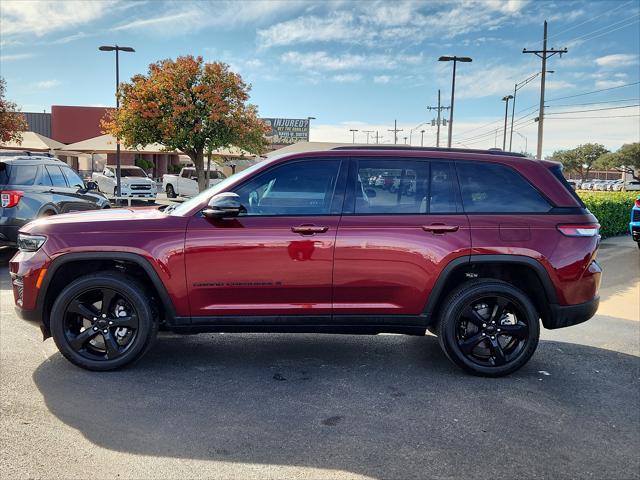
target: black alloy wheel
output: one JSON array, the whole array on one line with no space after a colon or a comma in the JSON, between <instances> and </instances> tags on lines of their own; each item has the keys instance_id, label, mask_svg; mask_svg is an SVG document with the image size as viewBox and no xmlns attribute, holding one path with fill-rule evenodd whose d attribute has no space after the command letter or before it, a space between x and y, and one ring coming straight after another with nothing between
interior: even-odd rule
<instances>
[{"instance_id":1,"label":"black alloy wheel","mask_svg":"<svg viewBox=\"0 0 640 480\"><path fill-rule=\"evenodd\" d=\"M501 295L482 297L469 303L461 312L457 323L456 338L459 348L468 359L482 366L503 366L513 360L524 349L529 338L529 328L526 319L521 310L514 302Z\"/></svg>"},{"instance_id":2,"label":"black alloy wheel","mask_svg":"<svg viewBox=\"0 0 640 480\"><path fill-rule=\"evenodd\" d=\"M141 357L150 347L155 339L159 325L154 317L149 296L144 288L133 278L118 272L107 271L80 277L62 290L53 305L50 318L50 327L55 343L62 354L73 363L83 368L100 371L116 369L131 363Z\"/></svg>"},{"instance_id":3,"label":"black alloy wheel","mask_svg":"<svg viewBox=\"0 0 640 480\"><path fill-rule=\"evenodd\" d=\"M80 355L91 360L112 360L121 356L133 343L139 327L138 316L135 310L123 295L112 289L103 287L90 289L76 296L68 305L65 313L64 326L65 337L70 346Z\"/></svg>"},{"instance_id":4,"label":"black alloy wheel","mask_svg":"<svg viewBox=\"0 0 640 480\"><path fill-rule=\"evenodd\" d=\"M457 365L474 374L495 377L506 375L519 369L530 359L537 347L540 329L539 316L532 302L524 292L506 282L488 279L482 279L468 282L460 286L448 297L443 306L438 327L438 340L446 355Z\"/></svg>"}]
</instances>

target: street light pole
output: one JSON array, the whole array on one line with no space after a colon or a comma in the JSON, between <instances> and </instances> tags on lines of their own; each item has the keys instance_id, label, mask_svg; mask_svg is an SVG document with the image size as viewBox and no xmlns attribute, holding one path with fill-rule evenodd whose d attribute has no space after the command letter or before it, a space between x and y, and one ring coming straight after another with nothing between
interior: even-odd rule
<instances>
[{"instance_id":1,"label":"street light pole","mask_svg":"<svg viewBox=\"0 0 640 480\"><path fill-rule=\"evenodd\" d=\"M515 109L516 103L517 91L525 86L539 76L542 72L537 72L526 79L521 82L515 84L512 105L511 121L510 134L510 144L509 151L513 150L512 149L512 142L514 130L514 121ZM547 70L546 74L547 73L555 73L554 70Z\"/></svg>"},{"instance_id":2,"label":"street light pole","mask_svg":"<svg viewBox=\"0 0 640 480\"><path fill-rule=\"evenodd\" d=\"M355 133L359 130L357 129L351 129L348 131L352 132L352 143L355 144Z\"/></svg>"},{"instance_id":3,"label":"street light pole","mask_svg":"<svg viewBox=\"0 0 640 480\"><path fill-rule=\"evenodd\" d=\"M112 46L100 46L99 51L115 51L116 69L116 110L119 110L119 51L130 52L136 52L132 47L123 47L116 45ZM121 195L121 170L120 147L120 142L118 137L116 137L116 196L118 199Z\"/></svg>"},{"instance_id":4,"label":"street light pole","mask_svg":"<svg viewBox=\"0 0 640 480\"><path fill-rule=\"evenodd\" d=\"M315 117L310 116L308 117L307 118L308 123L307 138L307 142L311 141L310 140L310 132L311 120L315 120L317 118Z\"/></svg>"},{"instance_id":5,"label":"street light pole","mask_svg":"<svg viewBox=\"0 0 640 480\"><path fill-rule=\"evenodd\" d=\"M508 112L508 108L509 100L515 98L511 95L507 95L502 98L502 101L505 101L505 110L504 125L503 142L503 146L502 150L505 151L506 147L507 125Z\"/></svg>"},{"instance_id":6,"label":"street light pole","mask_svg":"<svg viewBox=\"0 0 640 480\"><path fill-rule=\"evenodd\" d=\"M454 111L455 84L456 74L456 68L457 62L461 62L466 63L472 62L472 59L469 57L447 56L441 56L438 61L453 61L452 86L451 95L450 112L450 116L448 130L448 148L451 148L452 140L453 113Z\"/></svg>"},{"instance_id":7,"label":"street light pole","mask_svg":"<svg viewBox=\"0 0 640 480\"><path fill-rule=\"evenodd\" d=\"M421 147L425 146L424 145L424 136L425 130L423 130L425 129L421 130Z\"/></svg>"}]
</instances>

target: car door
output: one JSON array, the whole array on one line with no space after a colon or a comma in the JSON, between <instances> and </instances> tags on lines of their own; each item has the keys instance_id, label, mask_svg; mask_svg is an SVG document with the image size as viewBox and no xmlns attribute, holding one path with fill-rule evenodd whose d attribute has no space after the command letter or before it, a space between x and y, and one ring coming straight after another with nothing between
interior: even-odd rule
<instances>
[{"instance_id":1,"label":"car door","mask_svg":"<svg viewBox=\"0 0 640 480\"><path fill-rule=\"evenodd\" d=\"M238 195L247 212L233 219L216 220L208 219L199 214L190 219L185 241L186 271L193 324L229 321L227 316L249 317L248 322L260 321L255 317L271 317L265 321L301 321L287 317L292 315L309 317L304 322L326 322L331 316L333 259L336 233L341 211L346 173L341 160L316 158L292 161L275 165L251 178L232 190Z\"/></svg>"},{"instance_id":2,"label":"car door","mask_svg":"<svg viewBox=\"0 0 640 480\"><path fill-rule=\"evenodd\" d=\"M66 213L83 210L87 210L86 202L82 201L81 197L78 193L78 187L70 187L67 182L66 178L60 166L50 164L44 166L49 176L52 184L51 191L53 195L53 200L59 213Z\"/></svg>"},{"instance_id":3,"label":"car door","mask_svg":"<svg viewBox=\"0 0 640 480\"><path fill-rule=\"evenodd\" d=\"M198 184L195 169L183 169L178 179L178 194L181 196L192 197L198 194Z\"/></svg>"},{"instance_id":4,"label":"car door","mask_svg":"<svg viewBox=\"0 0 640 480\"><path fill-rule=\"evenodd\" d=\"M335 253L333 303L334 321L351 323L379 321L388 324L407 321L407 316L422 315L429 295L444 267L455 258L468 255L470 251L470 234L467 218L462 212L454 169L450 162L417 158L379 158L353 158L350 169L344 213L338 229Z\"/></svg>"},{"instance_id":5,"label":"car door","mask_svg":"<svg viewBox=\"0 0 640 480\"><path fill-rule=\"evenodd\" d=\"M61 169L64 175L70 190L68 194L69 197L73 198L74 205L74 209L79 210L89 210L99 208L99 206L96 202L97 197L86 189L85 183L77 173L71 168L67 166L60 166Z\"/></svg>"}]
</instances>

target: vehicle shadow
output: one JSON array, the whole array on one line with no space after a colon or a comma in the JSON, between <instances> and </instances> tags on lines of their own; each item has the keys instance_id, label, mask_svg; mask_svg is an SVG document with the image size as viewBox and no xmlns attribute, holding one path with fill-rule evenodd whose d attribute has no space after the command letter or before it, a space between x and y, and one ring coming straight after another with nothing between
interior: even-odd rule
<instances>
[{"instance_id":1,"label":"vehicle shadow","mask_svg":"<svg viewBox=\"0 0 640 480\"><path fill-rule=\"evenodd\" d=\"M132 367L118 372L94 373L75 368L57 353L39 366L32 376L50 411L60 420L79 431L94 444L113 450L153 456L337 469L378 478L477 477L479 471L492 472L491 477L559 477L576 478L596 474L602 478L635 478L640 468L639 365L638 357L586 346L543 340L534 358L520 372L503 379L474 378L451 365L441 353L435 337L250 334L209 334L197 336L162 336L145 358Z\"/></svg>"}]
</instances>

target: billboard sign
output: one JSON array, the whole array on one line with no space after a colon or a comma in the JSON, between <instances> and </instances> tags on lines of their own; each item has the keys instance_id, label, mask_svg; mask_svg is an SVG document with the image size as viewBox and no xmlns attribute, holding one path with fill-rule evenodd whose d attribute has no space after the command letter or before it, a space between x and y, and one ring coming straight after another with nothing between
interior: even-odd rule
<instances>
[{"instance_id":1,"label":"billboard sign","mask_svg":"<svg viewBox=\"0 0 640 480\"><path fill-rule=\"evenodd\" d=\"M270 126L271 132L266 135L267 138L271 144L291 144L303 141L308 141L309 137L309 119L303 119L271 118L263 118L262 120Z\"/></svg>"}]
</instances>

